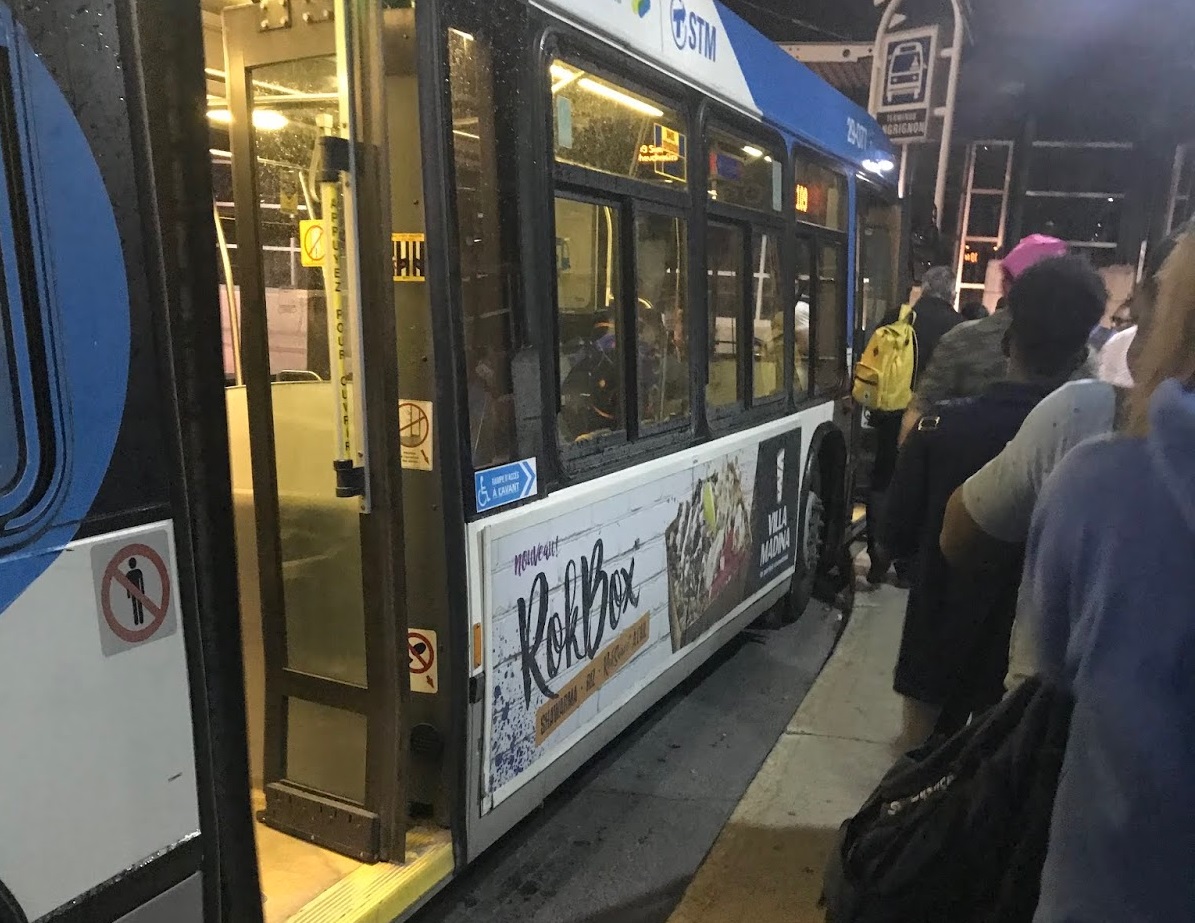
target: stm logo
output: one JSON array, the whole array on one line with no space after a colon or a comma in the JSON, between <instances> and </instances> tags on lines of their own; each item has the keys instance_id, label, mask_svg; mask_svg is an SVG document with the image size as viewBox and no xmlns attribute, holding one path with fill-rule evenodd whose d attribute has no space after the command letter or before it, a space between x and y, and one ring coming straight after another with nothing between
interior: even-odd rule
<instances>
[{"instance_id":1,"label":"stm logo","mask_svg":"<svg viewBox=\"0 0 1195 923\"><path fill-rule=\"evenodd\" d=\"M632 6L635 13L641 18L645 18L651 9L651 0L632 0Z\"/></svg>"},{"instance_id":2,"label":"stm logo","mask_svg":"<svg viewBox=\"0 0 1195 923\"><path fill-rule=\"evenodd\" d=\"M688 12L685 0L671 0L671 32L676 47L682 51L693 51L711 61L716 60L718 31L715 25L707 21L695 12Z\"/></svg>"}]
</instances>

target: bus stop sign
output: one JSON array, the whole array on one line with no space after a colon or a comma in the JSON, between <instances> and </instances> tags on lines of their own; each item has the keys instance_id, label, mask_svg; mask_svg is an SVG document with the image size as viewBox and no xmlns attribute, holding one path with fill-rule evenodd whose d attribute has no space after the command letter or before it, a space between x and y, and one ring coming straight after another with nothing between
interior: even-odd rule
<instances>
[{"instance_id":1,"label":"bus stop sign","mask_svg":"<svg viewBox=\"0 0 1195 923\"><path fill-rule=\"evenodd\" d=\"M893 143L907 143L928 140L932 112L934 68L938 52L938 26L889 33L884 40L882 62L883 70L876 118Z\"/></svg>"}]
</instances>

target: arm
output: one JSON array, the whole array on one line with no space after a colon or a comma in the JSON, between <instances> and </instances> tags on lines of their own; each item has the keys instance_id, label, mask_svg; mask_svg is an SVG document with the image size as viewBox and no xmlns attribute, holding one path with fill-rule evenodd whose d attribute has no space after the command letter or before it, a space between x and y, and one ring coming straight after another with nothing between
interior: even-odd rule
<instances>
[{"instance_id":1,"label":"arm","mask_svg":"<svg viewBox=\"0 0 1195 923\"><path fill-rule=\"evenodd\" d=\"M926 511L929 457L927 432L915 431L900 450L895 473L888 490L888 496L880 526L880 545L897 558L912 556L918 549Z\"/></svg>"},{"instance_id":2,"label":"arm","mask_svg":"<svg viewBox=\"0 0 1195 923\"><path fill-rule=\"evenodd\" d=\"M996 568L1015 560L1021 549L1021 545L1002 541L991 536L973 517L966 504L965 487L960 487L951 497L948 504L940 538L940 546L944 556L951 565L959 570L970 571Z\"/></svg>"},{"instance_id":3,"label":"arm","mask_svg":"<svg viewBox=\"0 0 1195 923\"><path fill-rule=\"evenodd\" d=\"M906 441L926 411L921 407L917 394L914 394L912 401L906 410L903 418L901 424L900 432L898 438L898 445L903 446Z\"/></svg>"},{"instance_id":4,"label":"arm","mask_svg":"<svg viewBox=\"0 0 1195 923\"><path fill-rule=\"evenodd\" d=\"M1043 485L1062 459L1083 440L1109 431L1114 423L1116 400L1112 388L1093 382L1068 384L1038 405L1003 452L955 492L948 507L940 541L943 554L954 567L972 570L1003 563L1013 557L1026 540Z\"/></svg>"}]
</instances>

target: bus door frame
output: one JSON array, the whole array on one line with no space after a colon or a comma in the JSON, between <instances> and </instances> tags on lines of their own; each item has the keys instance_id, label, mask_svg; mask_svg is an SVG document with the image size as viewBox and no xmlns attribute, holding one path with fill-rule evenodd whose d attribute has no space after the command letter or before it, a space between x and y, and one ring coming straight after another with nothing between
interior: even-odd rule
<instances>
[{"instance_id":1,"label":"bus door frame","mask_svg":"<svg viewBox=\"0 0 1195 923\"><path fill-rule=\"evenodd\" d=\"M409 694L401 490L397 407L396 324L390 295L391 273L387 175L382 168L385 131L380 88L380 5L326 1L329 17L268 22L258 4L224 10L227 81L238 239L239 262L243 362L250 426L265 657L265 738L264 771L268 819L282 828L365 861L404 861L407 822L407 756L405 724ZM358 360L365 400L365 479L369 487L369 509L360 515L367 685L362 687L288 669L277 476L258 195L250 127L251 73L263 65L333 55L347 55L358 135L349 145L357 170L353 199L357 214L361 356ZM291 696L356 712L367 719L365 805L306 789L286 781L286 708ZM340 823L333 837L324 821L330 806ZM347 19L337 30L335 17ZM337 48L341 34L347 47Z\"/></svg>"}]
</instances>

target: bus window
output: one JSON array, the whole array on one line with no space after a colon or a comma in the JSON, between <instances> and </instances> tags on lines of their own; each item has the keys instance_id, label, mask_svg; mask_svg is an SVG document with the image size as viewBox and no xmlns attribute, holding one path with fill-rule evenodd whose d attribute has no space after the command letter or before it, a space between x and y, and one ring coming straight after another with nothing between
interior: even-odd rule
<instances>
[{"instance_id":1,"label":"bus window","mask_svg":"<svg viewBox=\"0 0 1195 923\"><path fill-rule=\"evenodd\" d=\"M690 411L688 345L686 322L687 224L682 218L644 212L636 218L637 325L639 360L638 398L640 426L646 426L689 417Z\"/></svg>"},{"instance_id":2,"label":"bus window","mask_svg":"<svg viewBox=\"0 0 1195 923\"><path fill-rule=\"evenodd\" d=\"M846 371L847 318L844 274L845 262L843 248L840 244L823 242L818 246L818 283L816 296L815 341L817 360L814 367L814 392L821 395L837 395L844 383Z\"/></svg>"},{"instance_id":3,"label":"bus window","mask_svg":"<svg viewBox=\"0 0 1195 923\"><path fill-rule=\"evenodd\" d=\"M460 272L472 456L474 467L480 469L510 461L517 453L511 361L513 349L513 319L504 284L495 142L492 57L487 40L450 29L448 35L450 90L453 125L452 141L460 254Z\"/></svg>"},{"instance_id":4,"label":"bus window","mask_svg":"<svg viewBox=\"0 0 1195 923\"><path fill-rule=\"evenodd\" d=\"M659 102L584 70L582 66L558 60L551 65L551 73L555 131L555 155L558 162L584 167L613 175L668 185L684 185L687 181L687 140L682 116Z\"/></svg>"},{"instance_id":5,"label":"bus window","mask_svg":"<svg viewBox=\"0 0 1195 923\"><path fill-rule=\"evenodd\" d=\"M753 389L755 398L766 398L780 393L784 387L784 313L779 294L779 235L755 232L751 268L753 274L751 291L754 307L754 324L755 328Z\"/></svg>"},{"instance_id":6,"label":"bus window","mask_svg":"<svg viewBox=\"0 0 1195 923\"><path fill-rule=\"evenodd\" d=\"M793 159L796 178L795 205L798 220L841 232L847 230L848 191L846 177L798 155Z\"/></svg>"},{"instance_id":7,"label":"bus window","mask_svg":"<svg viewBox=\"0 0 1195 923\"><path fill-rule=\"evenodd\" d=\"M782 172L780 160L759 146L712 128L709 137L709 198L721 204L734 205L771 213L779 213L782 208Z\"/></svg>"},{"instance_id":8,"label":"bus window","mask_svg":"<svg viewBox=\"0 0 1195 923\"><path fill-rule=\"evenodd\" d=\"M741 399L739 367L740 353L738 331L744 313L744 232L737 226L710 223L708 230L708 301L710 324L710 351L706 401L712 406L729 406Z\"/></svg>"},{"instance_id":9,"label":"bus window","mask_svg":"<svg viewBox=\"0 0 1195 923\"><path fill-rule=\"evenodd\" d=\"M876 200L861 202L859 215L858 242L860 272L857 282L858 297L862 308L862 325L867 332L874 331L883 317L898 306L897 283L897 271L901 238L901 207Z\"/></svg>"},{"instance_id":10,"label":"bus window","mask_svg":"<svg viewBox=\"0 0 1195 923\"><path fill-rule=\"evenodd\" d=\"M625 428L622 388L622 365L618 325L621 302L620 251L620 210L612 205L583 202L558 195L555 208L556 228L560 400L559 432L563 443L571 443Z\"/></svg>"},{"instance_id":11,"label":"bus window","mask_svg":"<svg viewBox=\"0 0 1195 923\"><path fill-rule=\"evenodd\" d=\"M795 241L796 276L794 378L794 389L798 402L809 397L811 378L811 357L810 352L812 307L815 293L813 288L814 258L812 241L805 237L797 237Z\"/></svg>"}]
</instances>

